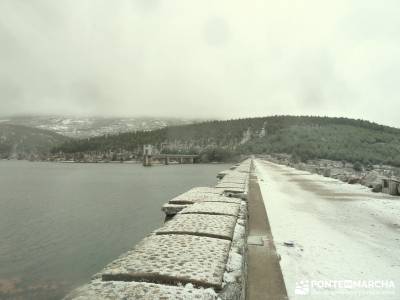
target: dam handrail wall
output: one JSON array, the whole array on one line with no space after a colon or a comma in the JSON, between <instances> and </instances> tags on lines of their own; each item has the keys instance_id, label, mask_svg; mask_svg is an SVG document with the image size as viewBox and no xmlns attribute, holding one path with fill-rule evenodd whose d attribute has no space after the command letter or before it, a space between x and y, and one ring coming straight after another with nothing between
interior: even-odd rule
<instances>
[{"instance_id":1,"label":"dam handrail wall","mask_svg":"<svg viewBox=\"0 0 400 300\"><path fill-rule=\"evenodd\" d=\"M170 200L161 207L165 215L165 223L142 240L131 250L123 254L92 277L91 281L69 293L63 300L116 299L242 299L246 298L247 261L248 207L247 198L252 160L248 159L218 174L219 181L214 187L196 187Z\"/></svg>"}]
</instances>

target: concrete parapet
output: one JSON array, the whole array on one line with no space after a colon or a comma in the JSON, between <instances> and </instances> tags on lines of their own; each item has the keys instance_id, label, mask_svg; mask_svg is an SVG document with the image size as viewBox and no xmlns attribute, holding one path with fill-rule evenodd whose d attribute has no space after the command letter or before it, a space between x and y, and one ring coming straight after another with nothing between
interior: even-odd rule
<instances>
[{"instance_id":1,"label":"concrete parapet","mask_svg":"<svg viewBox=\"0 0 400 300\"><path fill-rule=\"evenodd\" d=\"M181 234L203 236L221 239L232 240L236 221L236 217L228 215L219 215L197 214L179 214L168 222L160 229L156 230L156 234Z\"/></svg>"},{"instance_id":2,"label":"concrete parapet","mask_svg":"<svg viewBox=\"0 0 400 300\"><path fill-rule=\"evenodd\" d=\"M135 249L130 251L104 268L100 273L103 281L142 281L174 285L191 283L196 286L207 288L211 287L217 290L221 289L225 264L227 260L231 242L227 240L193 235L151 235L140 242Z\"/></svg>"},{"instance_id":3,"label":"concrete parapet","mask_svg":"<svg viewBox=\"0 0 400 300\"><path fill-rule=\"evenodd\" d=\"M216 185L216 188L220 189L223 188L229 189L227 188L239 189L243 191L245 190L245 184L241 183L229 183L221 182Z\"/></svg>"},{"instance_id":4,"label":"concrete parapet","mask_svg":"<svg viewBox=\"0 0 400 300\"><path fill-rule=\"evenodd\" d=\"M185 286L174 286L142 282L105 281L95 280L94 281L75 290L63 299L66 300L100 300L123 299L151 299L180 300L194 299L211 300L217 300L217 295L213 289L198 289L189 284Z\"/></svg>"},{"instance_id":5,"label":"concrete parapet","mask_svg":"<svg viewBox=\"0 0 400 300\"><path fill-rule=\"evenodd\" d=\"M216 188L220 189L223 193L227 194L236 193L245 193L245 189L244 187L240 187L224 186L220 186Z\"/></svg>"},{"instance_id":6,"label":"concrete parapet","mask_svg":"<svg viewBox=\"0 0 400 300\"><path fill-rule=\"evenodd\" d=\"M223 178L227 175L231 173L231 172L230 168L229 170L225 170L218 173L217 176L218 179L222 179Z\"/></svg>"},{"instance_id":7,"label":"concrete parapet","mask_svg":"<svg viewBox=\"0 0 400 300\"><path fill-rule=\"evenodd\" d=\"M220 191L212 187L195 187L191 189L189 192L197 193L201 193L220 194Z\"/></svg>"},{"instance_id":8,"label":"concrete parapet","mask_svg":"<svg viewBox=\"0 0 400 300\"><path fill-rule=\"evenodd\" d=\"M229 254L223 281L223 289L218 294L219 299L226 300L244 300L246 296L247 278L247 238L248 232L247 225L248 227L247 203L243 200L242 202L239 215L236 224Z\"/></svg>"},{"instance_id":9,"label":"concrete parapet","mask_svg":"<svg viewBox=\"0 0 400 300\"><path fill-rule=\"evenodd\" d=\"M180 214L199 214L222 215L228 215L237 217L239 210L240 205L235 203L212 202L200 202L189 206L181 211Z\"/></svg>"},{"instance_id":10,"label":"concrete parapet","mask_svg":"<svg viewBox=\"0 0 400 300\"><path fill-rule=\"evenodd\" d=\"M231 198L220 195L203 193L184 193L174 198L169 201L170 204L193 204L199 202L221 202L236 203L235 199L231 199Z\"/></svg>"},{"instance_id":11,"label":"concrete parapet","mask_svg":"<svg viewBox=\"0 0 400 300\"><path fill-rule=\"evenodd\" d=\"M179 212L188 206L190 204L175 204L167 203L162 206L162 210L165 214L166 216L166 220L168 220L174 216Z\"/></svg>"},{"instance_id":12,"label":"concrete parapet","mask_svg":"<svg viewBox=\"0 0 400 300\"><path fill-rule=\"evenodd\" d=\"M250 159L228 171L225 180L220 181L215 188L209 187L198 187L176 197L162 207L169 220L160 228L144 239L133 249L124 254L114 261L93 277L91 283L77 289L66 296L65 300L124 299L165 299L244 300L246 295L247 275L247 243L248 209L246 200L250 168Z\"/></svg>"}]
</instances>

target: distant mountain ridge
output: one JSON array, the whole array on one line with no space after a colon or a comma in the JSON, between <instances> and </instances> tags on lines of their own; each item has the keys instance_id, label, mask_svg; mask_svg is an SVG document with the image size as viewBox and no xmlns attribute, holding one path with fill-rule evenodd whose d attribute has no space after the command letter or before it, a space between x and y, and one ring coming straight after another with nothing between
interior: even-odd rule
<instances>
[{"instance_id":1,"label":"distant mountain ridge","mask_svg":"<svg viewBox=\"0 0 400 300\"><path fill-rule=\"evenodd\" d=\"M7 158L30 159L39 159L51 151L51 149L60 144L69 140L69 138L50 131L34 128L30 128L25 126L0 123L0 158L7 159Z\"/></svg>"},{"instance_id":2,"label":"distant mountain ridge","mask_svg":"<svg viewBox=\"0 0 400 300\"><path fill-rule=\"evenodd\" d=\"M71 153L97 151L129 151L140 154L142 144L152 144L158 147L163 146L165 152L195 153L200 154L205 152L220 151L219 157L226 155L231 156L242 154L285 153L290 154L300 160L319 159L345 160L350 162L373 163L384 163L400 167L400 129L381 125L367 121L341 118L298 116L270 116L272 117L252 118L222 121L211 121L180 126L172 126L147 132L140 131L108 136L103 136L82 140L69 141L60 146L53 149L54 153L58 152Z\"/></svg>"},{"instance_id":3,"label":"distant mountain ridge","mask_svg":"<svg viewBox=\"0 0 400 300\"><path fill-rule=\"evenodd\" d=\"M0 120L0 124L8 124L19 125L48 130L63 135L74 138L85 138L104 135L107 134L116 134L124 132L137 131L148 131L163 128L169 126L190 124L196 121L190 119L168 118L144 117L87 117L65 116L13 116L15 117L3 118Z\"/></svg>"}]
</instances>

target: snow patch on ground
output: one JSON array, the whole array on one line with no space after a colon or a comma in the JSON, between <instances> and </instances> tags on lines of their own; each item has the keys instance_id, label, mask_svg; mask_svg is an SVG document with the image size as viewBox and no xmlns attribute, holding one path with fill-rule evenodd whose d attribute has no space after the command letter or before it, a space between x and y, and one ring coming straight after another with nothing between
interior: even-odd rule
<instances>
[{"instance_id":1,"label":"snow patch on ground","mask_svg":"<svg viewBox=\"0 0 400 300\"><path fill-rule=\"evenodd\" d=\"M277 250L281 257L281 265L288 293L290 299L380 299L400 299L400 198L381 194L374 194L367 188L360 185L348 185L334 179L324 177L287 167L257 160L255 164L258 178ZM324 288L317 290L318 294L310 288L311 281L322 281L342 280L385 280L394 281L395 289L360 289L357 295L355 290L339 288ZM293 241L293 247L288 247L283 243Z\"/></svg>"}]
</instances>

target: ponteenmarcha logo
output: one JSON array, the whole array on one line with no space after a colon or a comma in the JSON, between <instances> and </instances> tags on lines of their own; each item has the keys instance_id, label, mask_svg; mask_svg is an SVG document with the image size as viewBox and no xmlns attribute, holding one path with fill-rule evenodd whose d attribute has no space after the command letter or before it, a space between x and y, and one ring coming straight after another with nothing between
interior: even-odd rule
<instances>
[{"instance_id":1,"label":"ponteenmarcha logo","mask_svg":"<svg viewBox=\"0 0 400 300\"><path fill-rule=\"evenodd\" d=\"M296 281L295 291L295 295L308 295L310 292L310 288L309 281L307 280L302 280L297 282Z\"/></svg>"}]
</instances>

